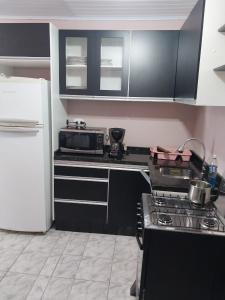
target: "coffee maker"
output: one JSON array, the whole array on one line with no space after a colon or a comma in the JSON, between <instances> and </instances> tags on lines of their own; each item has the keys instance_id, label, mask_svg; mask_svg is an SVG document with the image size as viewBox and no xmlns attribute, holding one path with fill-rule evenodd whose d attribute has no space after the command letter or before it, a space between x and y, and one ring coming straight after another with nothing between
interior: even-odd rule
<instances>
[{"instance_id":1,"label":"coffee maker","mask_svg":"<svg viewBox=\"0 0 225 300\"><path fill-rule=\"evenodd\" d=\"M113 158L120 159L122 159L124 152L124 148L123 141L125 133L125 129L121 128L111 128L109 129L110 147L110 151L109 156Z\"/></svg>"}]
</instances>

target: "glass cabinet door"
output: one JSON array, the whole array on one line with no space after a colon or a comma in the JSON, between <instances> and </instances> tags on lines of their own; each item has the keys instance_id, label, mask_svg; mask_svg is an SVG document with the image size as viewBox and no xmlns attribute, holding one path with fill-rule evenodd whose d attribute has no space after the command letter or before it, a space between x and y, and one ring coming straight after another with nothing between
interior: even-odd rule
<instances>
[{"instance_id":1,"label":"glass cabinet door","mask_svg":"<svg viewBox=\"0 0 225 300\"><path fill-rule=\"evenodd\" d=\"M127 51L129 42L129 33L120 31L100 31L98 40L100 55L100 59L99 63L100 67L99 82L99 95L116 95L127 96L128 69L128 55Z\"/></svg>"},{"instance_id":2,"label":"glass cabinet door","mask_svg":"<svg viewBox=\"0 0 225 300\"><path fill-rule=\"evenodd\" d=\"M86 90L87 88L87 42L88 42L86 37L66 37L65 44L66 66L66 89L73 89Z\"/></svg>"},{"instance_id":3,"label":"glass cabinet door","mask_svg":"<svg viewBox=\"0 0 225 300\"><path fill-rule=\"evenodd\" d=\"M94 95L97 88L97 75L94 76L96 69L96 36L95 31L81 30L59 30L59 74L60 92L61 94L76 95Z\"/></svg>"},{"instance_id":4,"label":"glass cabinet door","mask_svg":"<svg viewBox=\"0 0 225 300\"><path fill-rule=\"evenodd\" d=\"M111 31L81 30L59 30L59 70L60 92L62 94L74 95L113 96L127 96L128 86L129 38L129 32L121 31Z\"/></svg>"},{"instance_id":5,"label":"glass cabinet door","mask_svg":"<svg viewBox=\"0 0 225 300\"><path fill-rule=\"evenodd\" d=\"M101 41L101 45L100 78L100 90L104 90L121 91L122 83L123 56L123 42L124 44L123 38L102 38Z\"/></svg>"}]
</instances>

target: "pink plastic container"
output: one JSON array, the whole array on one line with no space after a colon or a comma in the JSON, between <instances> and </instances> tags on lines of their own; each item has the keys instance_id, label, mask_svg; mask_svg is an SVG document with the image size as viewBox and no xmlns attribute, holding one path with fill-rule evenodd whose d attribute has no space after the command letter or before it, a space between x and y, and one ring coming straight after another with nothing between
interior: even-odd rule
<instances>
[{"instance_id":1,"label":"pink plastic container","mask_svg":"<svg viewBox=\"0 0 225 300\"><path fill-rule=\"evenodd\" d=\"M150 153L152 157L155 157L156 154L157 158L157 159L168 160L172 160L172 161L176 160L178 156L180 156L182 160L187 162L190 161L191 155L192 157L192 152L189 150L185 150L181 153L176 151L176 149L168 148L168 150L172 152L168 153L164 152L161 152L157 150L157 146L153 147L150 147Z\"/></svg>"}]
</instances>

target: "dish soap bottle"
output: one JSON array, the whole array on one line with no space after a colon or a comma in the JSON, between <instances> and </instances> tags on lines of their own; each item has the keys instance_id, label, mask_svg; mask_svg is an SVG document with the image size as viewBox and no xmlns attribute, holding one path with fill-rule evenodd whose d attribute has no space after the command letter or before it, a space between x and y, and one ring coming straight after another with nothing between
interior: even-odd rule
<instances>
[{"instance_id":1,"label":"dish soap bottle","mask_svg":"<svg viewBox=\"0 0 225 300\"><path fill-rule=\"evenodd\" d=\"M208 182L211 184L212 188L213 189L214 189L216 185L217 173L217 159L216 155L213 155L212 158L211 162L209 166L208 178Z\"/></svg>"}]
</instances>

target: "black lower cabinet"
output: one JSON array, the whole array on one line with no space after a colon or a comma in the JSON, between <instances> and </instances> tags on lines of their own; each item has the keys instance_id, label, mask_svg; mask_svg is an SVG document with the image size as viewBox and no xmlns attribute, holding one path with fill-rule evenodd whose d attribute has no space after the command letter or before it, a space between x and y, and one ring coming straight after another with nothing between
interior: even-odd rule
<instances>
[{"instance_id":1,"label":"black lower cabinet","mask_svg":"<svg viewBox=\"0 0 225 300\"><path fill-rule=\"evenodd\" d=\"M108 232L112 234L131 235L135 235L136 227L136 211L137 203L141 198L141 194L145 192L148 193L150 192L150 186L139 171L115 170L110 170L109 190L108 225Z\"/></svg>"},{"instance_id":2,"label":"black lower cabinet","mask_svg":"<svg viewBox=\"0 0 225 300\"><path fill-rule=\"evenodd\" d=\"M104 233L127 235L135 235L136 223L136 209L137 203L141 198L141 193L150 193L150 186L143 176L140 171L120 170L109 170L109 178L89 178L75 177L76 173L68 173L63 169L55 169L55 173L59 172L59 174L55 174L54 185L55 211L55 223L56 229L65 230L89 232Z\"/></svg>"},{"instance_id":3,"label":"black lower cabinet","mask_svg":"<svg viewBox=\"0 0 225 300\"><path fill-rule=\"evenodd\" d=\"M152 230L149 234L148 239L148 245L145 245L144 251L145 259L143 262L146 271L143 277L142 295L141 300L161 300L165 299L172 300L225 300L225 248L224 237L210 235L161 231L163 230Z\"/></svg>"},{"instance_id":4,"label":"black lower cabinet","mask_svg":"<svg viewBox=\"0 0 225 300\"><path fill-rule=\"evenodd\" d=\"M99 205L83 204L71 203L55 202L55 225L56 229L62 230L77 231L95 233L106 233L107 206Z\"/></svg>"}]
</instances>

